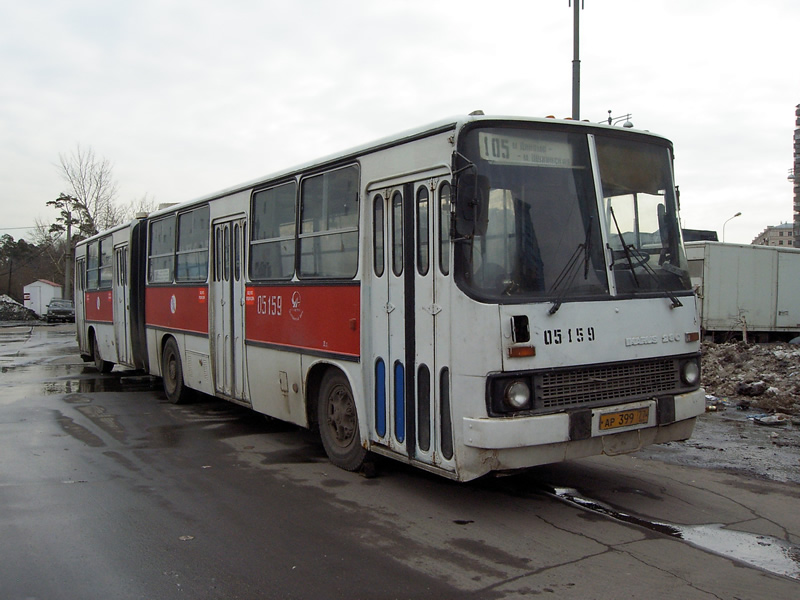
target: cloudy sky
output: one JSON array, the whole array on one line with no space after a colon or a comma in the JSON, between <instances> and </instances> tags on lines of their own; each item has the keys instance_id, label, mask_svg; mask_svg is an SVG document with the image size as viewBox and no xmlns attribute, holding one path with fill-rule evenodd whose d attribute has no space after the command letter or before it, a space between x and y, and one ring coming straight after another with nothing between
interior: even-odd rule
<instances>
[{"instance_id":1,"label":"cloudy sky","mask_svg":"<svg viewBox=\"0 0 800 600\"><path fill-rule=\"evenodd\" d=\"M573 11L566 0L160 0L0 0L0 232L24 238L36 219L53 219L44 202L67 190L57 168L60 156L74 152L78 144L113 163L121 204L147 196L157 202L183 201L403 130L480 108L487 114L569 117L571 109ZM800 59L797 46L800 6L798 0L587 0L581 15L581 117L593 121L630 113L635 126L672 138L676 149L676 177L682 191L683 227L719 230L731 215L744 213L725 227L726 241L748 243L767 226L792 220L792 186L786 178L792 162L795 105L800 104Z\"/></svg>"}]
</instances>

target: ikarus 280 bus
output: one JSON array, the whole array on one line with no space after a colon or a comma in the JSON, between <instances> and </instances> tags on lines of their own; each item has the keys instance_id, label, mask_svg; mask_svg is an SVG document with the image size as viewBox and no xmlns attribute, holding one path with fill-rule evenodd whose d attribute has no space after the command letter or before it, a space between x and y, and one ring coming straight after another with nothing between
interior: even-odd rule
<instances>
[{"instance_id":1,"label":"ikarus 280 bus","mask_svg":"<svg viewBox=\"0 0 800 600\"><path fill-rule=\"evenodd\" d=\"M168 399L180 403L195 389L305 427L317 427L330 461L344 469L359 470L369 453L381 454L457 480L586 456L630 452L649 444L688 438L705 403L700 383L699 323L681 238L671 142L649 133L581 122L469 115L432 124L155 212L80 243L75 254L80 352L104 370L116 363L162 376Z\"/></svg>"}]
</instances>

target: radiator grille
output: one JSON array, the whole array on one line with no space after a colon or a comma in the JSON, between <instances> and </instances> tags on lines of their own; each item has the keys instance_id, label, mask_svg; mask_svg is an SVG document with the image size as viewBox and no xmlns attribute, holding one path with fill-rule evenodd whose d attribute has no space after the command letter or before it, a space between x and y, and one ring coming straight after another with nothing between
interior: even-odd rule
<instances>
[{"instance_id":1,"label":"radiator grille","mask_svg":"<svg viewBox=\"0 0 800 600\"><path fill-rule=\"evenodd\" d=\"M680 386L678 361L671 359L657 361L635 362L590 368L555 371L538 375L535 382L536 410L551 410L591 404L599 404L653 396L676 391Z\"/></svg>"}]
</instances>

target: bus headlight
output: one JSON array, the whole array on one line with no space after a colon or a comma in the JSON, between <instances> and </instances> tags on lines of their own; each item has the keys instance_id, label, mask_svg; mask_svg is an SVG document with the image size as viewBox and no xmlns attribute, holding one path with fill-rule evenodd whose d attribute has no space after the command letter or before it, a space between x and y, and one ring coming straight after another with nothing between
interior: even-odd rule
<instances>
[{"instance_id":1,"label":"bus headlight","mask_svg":"<svg viewBox=\"0 0 800 600\"><path fill-rule=\"evenodd\" d=\"M699 384L701 371L699 363L697 359L692 359L683 363L681 367L681 378L685 384L692 386Z\"/></svg>"},{"instance_id":2,"label":"bus headlight","mask_svg":"<svg viewBox=\"0 0 800 600\"><path fill-rule=\"evenodd\" d=\"M504 398L505 404L510 408L516 410L522 410L530 407L531 393L529 385L522 381L517 380L510 383L505 387Z\"/></svg>"}]
</instances>

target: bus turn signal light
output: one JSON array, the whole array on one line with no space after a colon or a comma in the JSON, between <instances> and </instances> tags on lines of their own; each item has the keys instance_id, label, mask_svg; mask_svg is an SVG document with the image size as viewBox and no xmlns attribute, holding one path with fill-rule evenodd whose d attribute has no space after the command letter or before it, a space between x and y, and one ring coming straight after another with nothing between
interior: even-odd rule
<instances>
[{"instance_id":1,"label":"bus turn signal light","mask_svg":"<svg viewBox=\"0 0 800 600\"><path fill-rule=\"evenodd\" d=\"M508 348L508 357L511 358L534 357L536 353L535 352L535 347L531 346L520 346L516 347L512 347Z\"/></svg>"}]
</instances>

